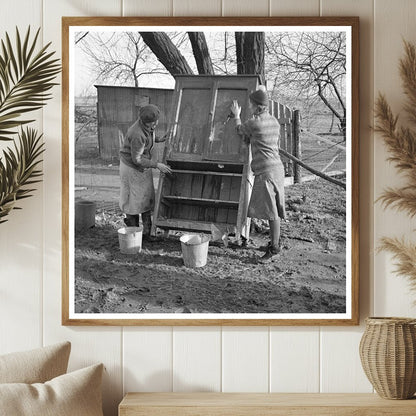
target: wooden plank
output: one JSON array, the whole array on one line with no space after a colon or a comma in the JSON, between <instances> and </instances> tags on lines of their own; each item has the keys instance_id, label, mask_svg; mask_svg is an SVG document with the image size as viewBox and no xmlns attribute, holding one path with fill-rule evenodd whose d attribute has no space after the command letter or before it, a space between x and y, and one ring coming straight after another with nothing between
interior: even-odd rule
<instances>
[{"instance_id":1,"label":"wooden plank","mask_svg":"<svg viewBox=\"0 0 416 416\"><path fill-rule=\"evenodd\" d=\"M169 219L159 219L156 221L156 225L161 228L177 229L190 230L200 231L211 232L211 223L205 223L201 221L193 221L171 218Z\"/></svg>"},{"instance_id":2,"label":"wooden plank","mask_svg":"<svg viewBox=\"0 0 416 416\"><path fill-rule=\"evenodd\" d=\"M181 175L176 175L173 179L172 194L176 196L186 197L190 197L192 188L192 175L184 174L179 174Z\"/></svg>"},{"instance_id":3,"label":"wooden plank","mask_svg":"<svg viewBox=\"0 0 416 416\"><path fill-rule=\"evenodd\" d=\"M216 208L207 206L205 210L205 220L211 223L216 223L217 214L217 210Z\"/></svg>"},{"instance_id":4,"label":"wooden plank","mask_svg":"<svg viewBox=\"0 0 416 416\"><path fill-rule=\"evenodd\" d=\"M200 198L196 198L176 196L169 196L165 195L164 198L172 202L180 203L181 202L186 202L191 203L196 205L213 206L237 207L239 203L234 201L221 200L217 199Z\"/></svg>"},{"instance_id":5,"label":"wooden plank","mask_svg":"<svg viewBox=\"0 0 416 416\"><path fill-rule=\"evenodd\" d=\"M385 400L374 394L276 394L205 393L129 393L124 398L119 407L119 416L197 416L221 416L225 415L242 416L283 416L298 415L319 416L328 415L346 416L413 415L416 410L416 400Z\"/></svg>"},{"instance_id":6,"label":"wooden plank","mask_svg":"<svg viewBox=\"0 0 416 416\"><path fill-rule=\"evenodd\" d=\"M199 221L199 213L201 209L204 210L206 209L202 206L198 206L194 204L185 203L179 204L171 203L171 209L169 217L191 222L195 221Z\"/></svg>"},{"instance_id":7,"label":"wooden plank","mask_svg":"<svg viewBox=\"0 0 416 416\"><path fill-rule=\"evenodd\" d=\"M229 224L237 227L238 221L238 210L234 209L230 209L228 210L227 219L227 224Z\"/></svg>"},{"instance_id":8,"label":"wooden plank","mask_svg":"<svg viewBox=\"0 0 416 416\"><path fill-rule=\"evenodd\" d=\"M247 167L245 166L243 171L243 175L241 179L237 178L232 178L231 183L230 195L229 196L230 201L239 201L239 209L228 209L227 223L231 224L236 226L237 239L241 234L241 221L240 221L244 214L243 209L241 204L244 204L244 194L241 193L244 188L244 184L245 172L247 171Z\"/></svg>"},{"instance_id":9,"label":"wooden plank","mask_svg":"<svg viewBox=\"0 0 416 416\"><path fill-rule=\"evenodd\" d=\"M177 327L173 329L173 391L178 392L203 391L207 391L217 392L221 390L221 334L220 327L199 328L187 327Z\"/></svg>"},{"instance_id":10,"label":"wooden plank","mask_svg":"<svg viewBox=\"0 0 416 416\"><path fill-rule=\"evenodd\" d=\"M209 111L207 123L207 132L208 134L206 138L203 138L202 148L202 152L203 158L207 158L210 153L210 149L213 144L214 126L214 122L215 108L217 100L219 79L213 77L212 81L211 90L211 98L209 107Z\"/></svg>"},{"instance_id":11,"label":"wooden plank","mask_svg":"<svg viewBox=\"0 0 416 416\"><path fill-rule=\"evenodd\" d=\"M287 128L286 135L287 133L286 142L286 148L288 152L293 154L293 115L291 109L286 106L285 107L285 115L287 120L289 120L288 125L287 123ZM287 172L289 176L293 176L293 162L289 159L287 168Z\"/></svg>"},{"instance_id":12,"label":"wooden plank","mask_svg":"<svg viewBox=\"0 0 416 416\"><path fill-rule=\"evenodd\" d=\"M156 225L157 219L161 214L161 202L162 190L167 187L165 185L165 180L166 176L164 174L160 174L162 175L159 175L159 180L157 189L156 193L155 204L154 213L153 217L154 217L151 230L151 234L154 235L156 234Z\"/></svg>"},{"instance_id":13,"label":"wooden plank","mask_svg":"<svg viewBox=\"0 0 416 416\"><path fill-rule=\"evenodd\" d=\"M291 145L292 153L297 159L302 159L302 148L300 138L300 111L295 109L294 113L292 129L293 137L293 141ZM294 164L293 170L294 182L297 183L301 183L302 179L301 174L301 170L298 164Z\"/></svg>"},{"instance_id":14,"label":"wooden plank","mask_svg":"<svg viewBox=\"0 0 416 416\"><path fill-rule=\"evenodd\" d=\"M221 188L222 177L215 175L213 177L212 175L213 187L212 198L218 200L220 196Z\"/></svg>"},{"instance_id":15,"label":"wooden plank","mask_svg":"<svg viewBox=\"0 0 416 416\"><path fill-rule=\"evenodd\" d=\"M222 176L222 178L220 188L220 193L219 198L222 200L230 200L230 194L231 190L232 178L228 176ZM220 208L219 210L218 208L217 221L219 223L226 223L227 221L228 213L228 209L224 209Z\"/></svg>"},{"instance_id":16,"label":"wooden plank","mask_svg":"<svg viewBox=\"0 0 416 416\"><path fill-rule=\"evenodd\" d=\"M208 199L212 199L212 197L214 190L214 186L215 184L213 180L213 177L209 176L204 176L203 181L202 193L202 197Z\"/></svg>"},{"instance_id":17,"label":"wooden plank","mask_svg":"<svg viewBox=\"0 0 416 416\"><path fill-rule=\"evenodd\" d=\"M230 201L238 201L240 200L241 190L241 185L244 180L244 175L242 178L234 177L233 177L231 181L230 198L229 196Z\"/></svg>"},{"instance_id":18,"label":"wooden plank","mask_svg":"<svg viewBox=\"0 0 416 416\"><path fill-rule=\"evenodd\" d=\"M203 160L197 161L187 161L180 159L176 159L168 158L167 162L173 169L188 170L195 170L203 172L213 171L217 172L226 173L233 173L242 174L244 165L240 161L239 163L227 162L227 164L210 161Z\"/></svg>"},{"instance_id":19,"label":"wooden plank","mask_svg":"<svg viewBox=\"0 0 416 416\"><path fill-rule=\"evenodd\" d=\"M168 130L170 133L164 150L163 157L163 162L168 163L167 159L171 156L173 152L177 150L176 140L178 125L179 114L180 108L180 104L182 97L182 90L180 89L178 84L175 84L175 88L173 93L172 102L172 109L170 117L168 121Z\"/></svg>"},{"instance_id":20,"label":"wooden plank","mask_svg":"<svg viewBox=\"0 0 416 416\"><path fill-rule=\"evenodd\" d=\"M243 175L239 173L236 173L220 172L210 171L189 170L188 170L172 169L172 172L177 173L182 173L191 174L193 173L201 175L217 175L223 177L231 176L240 177Z\"/></svg>"},{"instance_id":21,"label":"wooden plank","mask_svg":"<svg viewBox=\"0 0 416 416\"><path fill-rule=\"evenodd\" d=\"M185 174L179 174L174 176L172 190L173 195L179 197L188 198L191 196L192 188L193 175ZM180 209L180 216L185 219L194 220L198 218L198 207L194 207L189 204L184 204ZM173 208L172 216L175 216L175 211L178 207ZM168 197L168 195L162 195L162 197Z\"/></svg>"},{"instance_id":22,"label":"wooden plank","mask_svg":"<svg viewBox=\"0 0 416 416\"><path fill-rule=\"evenodd\" d=\"M195 173L187 172L185 170L185 174L192 176L191 193L191 197L197 198L201 198L202 196L202 190L203 186L204 174L200 172L193 172Z\"/></svg>"}]
</instances>

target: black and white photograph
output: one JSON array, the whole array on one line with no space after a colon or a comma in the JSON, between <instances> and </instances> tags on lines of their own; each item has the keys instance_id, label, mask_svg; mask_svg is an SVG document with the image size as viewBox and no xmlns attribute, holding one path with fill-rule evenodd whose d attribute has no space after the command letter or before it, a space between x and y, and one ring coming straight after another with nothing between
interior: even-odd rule
<instances>
[{"instance_id":1,"label":"black and white photograph","mask_svg":"<svg viewBox=\"0 0 416 416\"><path fill-rule=\"evenodd\" d=\"M354 259L358 254L358 134L357 63L358 53L353 46L354 20L322 21L265 19L264 24L246 25L235 19L227 26L220 17L204 24L204 19L156 24L158 17L145 24L119 18L116 25L101 18L87 24L80 18L66 18L62 27L66 30L63 61L63 108L67 129L64 139L63 200L64 225L63 316L66 324L183 324L301 324L352 323L357 319L358 271Z\"/></svg>"}]
</instances>

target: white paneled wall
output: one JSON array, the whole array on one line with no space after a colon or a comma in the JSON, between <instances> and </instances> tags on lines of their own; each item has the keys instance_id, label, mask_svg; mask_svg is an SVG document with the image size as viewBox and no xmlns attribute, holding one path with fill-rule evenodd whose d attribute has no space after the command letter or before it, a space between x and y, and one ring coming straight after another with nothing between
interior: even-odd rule
<instances>
[{"instance_id":1,"label":"white paneled wall","mask_svg":"<svg viewBox=\"0 0 416 416\"><path fill-rule=\"evenodd\" d=\"M44 133L46 148L44 164L44 181L34 197L22 202L23 210L14 212L7 223L0 225L0 353L31 348L64 340L72 341L71 370L98 361L105 363L104 404L106 416L116 416L118 403L126 391L327 392L369 392L371 388L362 371L357 348L364 327L258 327L127 327L62 327L60 323L61 305L61 180L61 94L59 88L54 88L54 97L39 114L37 125ZM383 253L374 254L377 239L383 235L410 234L414 227L405 216L389 211L384 212L373 201L385 186L400 183L393 168L385 163L386 153L380 139L372 134L374 98L378 91L385 92L395 111L400 111L403 98L396 64L402 53L402 37L415 42L416 1L410 0L236 0L1 0L0 19L1 34L14 31L15 24L22 29L29 25L42 28L43 42L52 41L52 48L61 54L60 28L62 16L290 16L359 16L361 37L360 136L360 211L361 223L360 252L361 286L360 300L362 316L398 314L411 316L415 312L406 282L392 275L391 257Z\"/></svg>"},{"instance_id":2,"label":"white paneled wall","mask_svg":"<svg viewBox=\"0 0 416 416\"><path fill-rule=\"evenodd\" d=\"M270 334L270 392L284 392L315 393L320 391L320 332L318 327L277 327L271 329Z\"/></svg>"},{"instance_id":3,"label":"white paneled wall","mask_svg":"<svg viewBox=\"0 0 416 416\"><path fill-rule=\"evenodd\" d=\"M173 330L173 391L183 392L186 391L221 391L221 358L222 353L221 348L221 327L201 328L178 327Z\"/></svg>"},{"instance_id":4,"label":"white paneled wall","mask_svg":"<svg viewBox=\"0 0 416 416\"><path fill-rule=\"evenodd\" d=\"M61 236L59 231L61 224L60 210L61 206L61 183L59 179L61 172L60 164L61 146L61 95L59 88L55 90L54 98L44 110L44 125L45 141L47 145L47 153L45 157L45 186L44 216L47 220L44 224L44 239L45 243L44 262L44 294L43 317L44 327L43 336L45 344L50 344L66 338L72 343L72 350L69 370L76 369L97 362L104 362L106 369L103 395L105 407L109 415L115 414L119 398L122 393L123 374L121 357L123 353L122 334L121 328L104 328L96 327L86 328L62 327L60 321L61 302L59 294L61 290L61 284L59 276L61 272ZM122 2L113 0L102 0L98 1L84 0L43 0L43 23L45 39L52 40L57 51L61 54L61 47L60 36L62 16L71 16L120 15Z\"/></svg>"},{"instance_id":5,"label":"white paneled wall","mask_svg":"<svg viewBox=\"0 0 416 416\"><path fill-rule=\"evenodd\" d=\"M352 16L356 15L360 16L360 33L362 37L360 44L360 173L360 190L370 189L373 181L372 170L366 167L372 167L372 153L371 148L373 139L369 127L372 123L371 119L373 103L371 80L373 72L372 34L373 30L373 1L352 0L348 2L340 0L321 0L321 16ZM362 333L362 327L345 328L341 331L337 328L321 328L321 356L320 391L325 392L362 392L371 391L371 386L363 373L358 353L358 348ZM360 292L362 316L368 316L372 314L372 289L369 283L373 281L370 276L370 265L368 261L369 252L371 248L369 237L372 231L372 214L371 210L373 199L372 193L360 192L360 216L365 220L360 223L361 230L360 253L362 261L360 266L361 280ZM342 362L340 366L336 372L336 367ZM353 350L356 354L350 354Z\"/></svg>"},{"instance_id":6,"label":"white paneled wall","mask_svg":"<svg viewBox=\"0 0 416 416\"><path fill-rule=\"evenodd\" d=\"M222 347L222 390L225 392L269 392L269 329L265 327L254 327L250 328L244 327L223 328Z\"/></svg>"},{"instance_id":7,"label":"white paneled wall","mask_svg":"<svg viewBox=\"0 0 416 416\"><path fill-rule=\"evenodd\" d=\"M123 354L122 361L124 383L123 387L125 392L132 391L161 392L173 390L173 332L172 328L158 327L147 327L133 328L129 327L124 329L123 334Z\"/></svg>"},{"instance_id":8,"label":"white paneled wall","mask_svg":"<svg viewBox=\"0 0 416 416\"><path fill-rule=\"evenodd\" d=\"M15 211L8 222L0 225L0 306L1 310L0 323L0 350L6 352L24 348L28 343L38 346L42 341L43 324L42 320L43 254L43 188L40 184L35 197L19 202L19 206L24 210ZM32 34L42 25L42 0L25 1L19 0L7 7L0 6L0 26L1 32L7 31L14 36L16 26L19 25L19 31L24 33L29 25L33 27ZM39 111L38 122L36 128L41 128L42 113ZM5 147L10 143L0 142L0 149ZM3 334L13 334L13 336L3 336ZM20 10L17 17L16 10ZM2 308L7 305L6 309Z\"/></svg>"}]
</instances>

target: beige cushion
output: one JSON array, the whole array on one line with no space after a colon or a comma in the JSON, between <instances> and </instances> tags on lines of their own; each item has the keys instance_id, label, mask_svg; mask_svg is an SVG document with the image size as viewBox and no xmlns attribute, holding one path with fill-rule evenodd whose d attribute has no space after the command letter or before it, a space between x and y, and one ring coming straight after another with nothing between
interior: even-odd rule
<instances>
[{"instance_id":1,"label":"beige cushion","mask_svg":"<svg viewBox=\"0 0 416 416\"><path fill-rule=\"evenodd\" d=\"M49 346L28 351L12 353L0 356L0 383L42 383L56 377L66 373L67 369L71 346L70 342L63 342Z\"/></svg>"},{"instance_id":2,"label":"beige cushion","mask_svg":"<svg viewBox=\"0 0 416 416\"><path fill-rule=\"evenodd\" d=\"M34 384L12 383L0 384L0 415L27 416L103 416L102 409L102 400L101 385L103 368L103 364L97 364L71 373L65 374L43 384L39 383Z\"/></svg>"}]
</instances>

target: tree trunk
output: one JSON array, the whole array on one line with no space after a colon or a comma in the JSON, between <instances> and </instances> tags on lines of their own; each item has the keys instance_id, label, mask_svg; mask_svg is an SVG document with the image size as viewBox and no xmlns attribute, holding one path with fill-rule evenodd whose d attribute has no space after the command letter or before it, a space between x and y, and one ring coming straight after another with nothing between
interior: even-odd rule
<instances>
[{"instance_id":1,"label":"tree trunk","mask_svg":"<svg viewBox=\"0 0 416 416\"><path fill-rule=\"evenodd\" d=\"M237 70L237 74L258 74L261 78L263 84L265 80L264 71L264 58L265 36L264 32L235 32L236 46ZM193 72L186 60L173 43L165 32L140 32L143 40L169 72L173 75L180 74L188 74L192 76ZM210 74L214 73L204 34L192 31L189 35L192 45L199 72L199 73Z\"/></svg>"},{"instance_id":2,"label":"tree trunk","mask_svg":"<svg viewBox=\"0 0 416 416\"><path fill-rule=\"evenodd\" d=\"M186 60L173 43L165 32L140 32L143 40L156 56L158 59L172 75L181 74L188 74L192 76L193 72Z\"/></svg>"},{"instance_id":3,"label":"tree trunk","mask_svg":"<svg viewBox=\"0 0 416 416\"><path fill-rule=\"evenodd\" d=\"M237 73L240 74L244 74L244 65L243 54L244 36L244 32L235 32L236 53L237 65Z\"/></svg>"},{"instance_id":4,"label":"tree trunk","mask_svg":"<svg viewBox=\"0 0 416 416\"><path fill-rule=\"evenodd\" d=\"M264 62L265 32L236 32L235 35L237 62L237 74L258 74L261 79L261 83L265 82Z\"/></svg>"},{"instance_id":5,"label":"tree trunk","mask_svg":"<svg viewBox=\"0 0 416 416\"><path fill-rule=\"evenodd\" d=\"M188 32L188 36L190 40L192 47L193 53L197 66L199 74L208 74L213 75L214 71L212 63L205 36L203 32Z\"/></svg>"}]
</instances>

